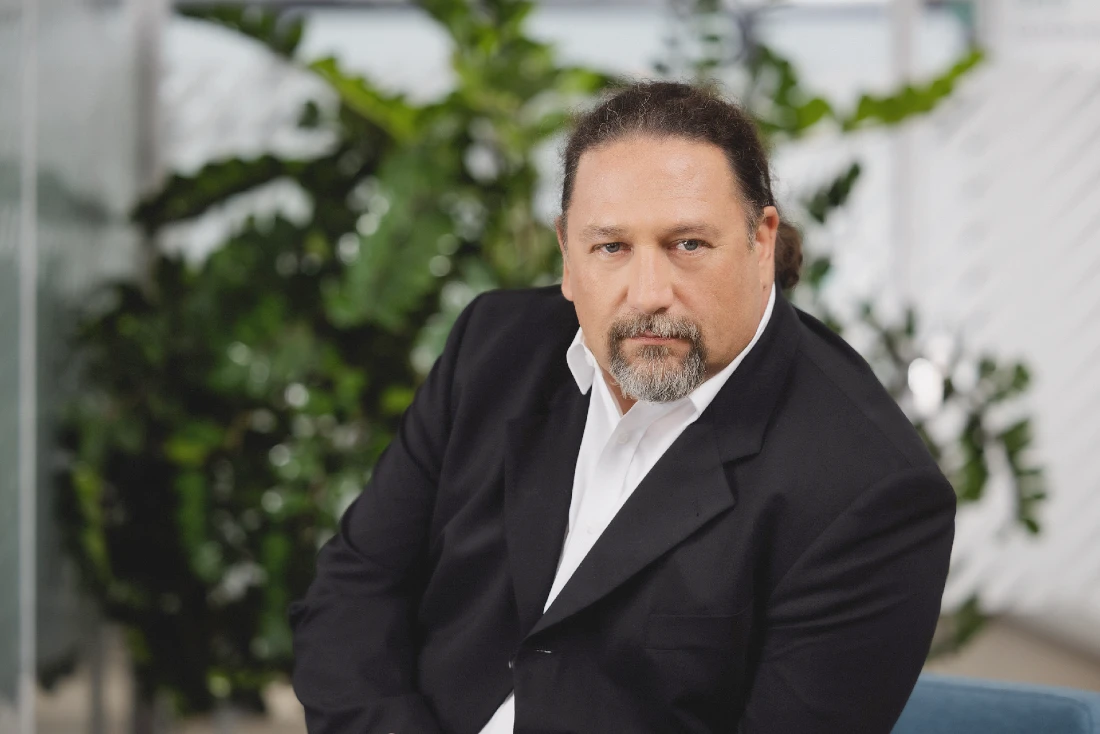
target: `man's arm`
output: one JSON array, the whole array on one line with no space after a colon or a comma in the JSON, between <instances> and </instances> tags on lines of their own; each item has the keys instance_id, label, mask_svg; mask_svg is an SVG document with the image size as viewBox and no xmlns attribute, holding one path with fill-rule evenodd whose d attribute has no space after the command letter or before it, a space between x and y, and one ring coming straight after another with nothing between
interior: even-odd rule
<instances>
[{"instance_id":1,"label":"man's arm","mask_svg":"<svg viewBox=\"0 0 1100 734\"><path fill-rule=\"evenodd\" d=\"M450 435L454 378L459 346L474 306L472 302L457 319L445 348L401 420L398 432L375 466L371 480L342 517L337 534L319 551L316 576L303 600L291 604L290 615L294 638L293 688L304 707L309 734L433 734L441 730L428 704L416 689L416 649L411 630L423 584L422 571L417 568L424 555L442 459Z\"/></svg>"},{"instance_id":2,"label":"man's arm","mask_svg":"<svg viewBox=\"0 0 1100 734\"><path fill-rule=\"evenodd\" d=\"M914 468L895 474L867 489L817 538L777 585L768 605L760 661L741 724L742 734L789 734L796 731L817 734L888 734L906 703L925 660L938 617L954 533L955 493L935 468Z\"/></svg>"}]
</instances>

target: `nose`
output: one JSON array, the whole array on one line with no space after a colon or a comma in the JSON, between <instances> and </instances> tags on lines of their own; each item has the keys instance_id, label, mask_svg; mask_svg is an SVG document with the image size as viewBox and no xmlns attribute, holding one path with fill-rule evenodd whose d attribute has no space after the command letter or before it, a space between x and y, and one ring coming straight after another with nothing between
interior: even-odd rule
<instances>
[{"instance_id":1,"label":"nose","mask_svg":"<svg viewBox=\"0 0 1100 734\"><path fill-rule=\"evenodd\" d=\"M628 297L628 304L634 309L643 313L654 313L671 307L673 303L672 266L661 248L638 247L629 265L631 269Z\"/></svg>"}]
</instances>

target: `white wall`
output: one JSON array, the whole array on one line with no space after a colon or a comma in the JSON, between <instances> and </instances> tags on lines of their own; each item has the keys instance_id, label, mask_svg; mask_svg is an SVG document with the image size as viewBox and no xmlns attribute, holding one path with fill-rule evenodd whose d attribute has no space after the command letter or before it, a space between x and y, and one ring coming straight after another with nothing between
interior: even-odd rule
<instances>
[{"instance_id":1,"label":"white wall","mask_svg":"<svg viewBox=\"0 0 1100 734\"><path fill-rule=\"evenodd\" d=\"M1045 629L1100 651L1100 456L1100 226L1100 6L1090 0L1054 0L1040 4L1019 0L990 4L991 62L963 87L953 101L919 130L919 145L924 163L918 179L920 226L912 259L913 290L931 320L960 329L972 345L1023 358L1032 366L1035 380L1029 404L1038 426L1037 458L1046 466L1051 496L1042 513L1043 532L1035 539L1008 527L1012 507L1006 492L995 490L986 506L962 513L956 555L960 567L949 590L954 595L977 589L988 607L1027 617Z\"/></svg>"}]
</instances>

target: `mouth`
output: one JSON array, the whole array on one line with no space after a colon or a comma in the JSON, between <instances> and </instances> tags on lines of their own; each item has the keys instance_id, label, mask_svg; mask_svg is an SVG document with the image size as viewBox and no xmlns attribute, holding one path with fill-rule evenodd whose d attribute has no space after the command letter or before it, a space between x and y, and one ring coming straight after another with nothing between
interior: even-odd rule
<instances>
[{"instance_id":1,"label":"mouth","mask_svg":"<svg viewBox=\"0 0 1100 734\"><path fill-rule=\"evenodd\" d=\"M652 332L646 331L636 336L628 337L629 340L643 344L666 344L681 340L675 337L661 337L656 335Z\"/></svg>"}]
</instances>

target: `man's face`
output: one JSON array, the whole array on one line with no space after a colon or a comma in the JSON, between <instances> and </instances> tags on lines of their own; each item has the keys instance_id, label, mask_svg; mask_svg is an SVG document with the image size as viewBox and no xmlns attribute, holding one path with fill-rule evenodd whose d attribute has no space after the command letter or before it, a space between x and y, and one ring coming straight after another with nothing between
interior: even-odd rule
<instances>
[{"instance_id":1,"label":"man's face","mask_svg":"<svg viewBox=\"0 0 1100 734\"><path fill-rule=\"evenodd\" d=\"M769 205L751 235L733 171L721 149L711 144L672 137L634 136L588 150L579 159L565 230L557 231L564 258L562 292L574 305L587 343L603 370L614 378L626 398L668 402L684 396L703 380L724 368L751 340L763 314L774 275L774 243L779 220L777 210Z\"/></svg>"}]
</instances>

